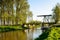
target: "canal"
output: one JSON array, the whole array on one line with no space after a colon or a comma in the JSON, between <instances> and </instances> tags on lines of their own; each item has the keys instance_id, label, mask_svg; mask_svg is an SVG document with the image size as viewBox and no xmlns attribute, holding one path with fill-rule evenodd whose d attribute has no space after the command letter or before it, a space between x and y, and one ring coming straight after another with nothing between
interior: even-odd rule
<instances>
[{"instance_id":1,"label":"canal","mask_svg":"<svg viewBox=\"0 0 60 40\"><path fill-rule=\"evenodd\" d=\"M42 32L41 28L36 28L38 29L32 29L20 30L13 31L5 32L0 32L0 40L33 40L38 37L40 37L38 36L42 34Z\"/></svg>"}]
</instances>

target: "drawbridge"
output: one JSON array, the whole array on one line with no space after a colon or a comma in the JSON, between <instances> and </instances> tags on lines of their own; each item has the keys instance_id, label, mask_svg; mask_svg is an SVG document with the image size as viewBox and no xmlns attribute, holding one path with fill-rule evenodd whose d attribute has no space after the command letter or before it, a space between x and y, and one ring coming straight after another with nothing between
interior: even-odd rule
<instances>
[{"instance_id":1,"label":"drawbridge","mask_svg":"<svg viewBox=\"0 0 60 40\"><path fill-rule=\"evenodd\" d=\"M41 24L42 31L43 30L50 27L50 25L56 23L54 22L50 22L50 17L53 15L39 15L36 17L43 17L43 22L41 22L42 26Z\"/></svg>"}]
</instances>

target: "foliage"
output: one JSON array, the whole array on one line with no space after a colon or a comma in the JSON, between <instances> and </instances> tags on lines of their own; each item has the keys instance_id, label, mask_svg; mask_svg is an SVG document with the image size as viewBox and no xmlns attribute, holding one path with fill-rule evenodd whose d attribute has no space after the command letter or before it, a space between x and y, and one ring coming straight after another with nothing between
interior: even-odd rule
<instances>
[{"instance_id":1,"label":"foliage","mask_svg":"<svg viewBox=\"0 0 60 40\"><path fill-rule=\"evenodd\" d=\"M16 20L20 22L20 24L22 24L26 22L27 14L28 11L26 11L30 8L29 7L27 0L16 0L17 4L16 2L17 6L16 7L16 12L17 14L16 15L18 19Z\"/></svg>"},{"instance_id":2,"label":"foliage","mask_svg":"<svg viewBox=\"0 0 60 40\"><path fill-rule=\"evenodd\" d=\"M49 34L47 38L44 40L49 40L47 39L52 40L60 40L60 27L53 27L52 29L51 27L51 32L49 32Z\"/></svg>"},{"instance_id":3,"label":"foliage","mask_svg":"<svg viewBox=\"0 0 60 40\"><path fill-rule=\"evenodd\" d=\"M53 10L53 20L54 18L57 23L60 19L60 4L58 2L57 4Z\"/></svg>"},{"instance_id":4,"label":"foliage","mask_svg":"<svg viewBox=\"0 0 60 40\"><path fill-rule=\"evenodd\" d=\"M4 22L4 25L5 25L7 21L8 26L10 24L14 25L15 24L22 24L26 22L27 16L27 11L30 16L30 13L28 12L29 10L29 5L27 0L0 0L0 16L1 24L3 24L2 22ZM12 23L11 24L11 22L12 22Z\"/></svg>"},{"instance_id":5,"label":"foliage","mask_svg":"<svg viewBox=\"0 0 60 40\"><path fill-rule=\"evenodd\" d=\"M28 23L32 24L40 24L42 22L38 21L32 21Z\"/></svg>"},{"instance_id":6,"label":"foliage","mask_svg":"<svg viewBox=\"0 0 60 40\"><path fill-rule=\"evenodd\" d=\"M48 30L44 30L46 31L44 32L37 38L34 40L43 40L47 38L49 34L50 30L51 29L46 29Z\"/></svg>"},{"instance_id":7,"label":"foliage","mask_svg":"<svg viewBox=\"0 0 60 40\"><path fill-rule=\"evenodd\" d=\"M21 25L17 26L15 25L11 26L10 24L10 26L6 25L4 26L0 26L0 29L9 28L13 29L11 28L16 29L22 29L22 26Z\"/></svg>"},{"instance_id":8,"label":"foliage","mask_svg":"<svg viewBox=\"0 0 60 40\"><path fill-rule=\"evenodd\" d=\"M40 35L39 38L35 39L38 40L60 40L60 27L54 27L50 28L50 31L46 32L42 32L44 33ZM49 32L49 33L48 34L48 32Z\"/></svg>"}]
</instances>

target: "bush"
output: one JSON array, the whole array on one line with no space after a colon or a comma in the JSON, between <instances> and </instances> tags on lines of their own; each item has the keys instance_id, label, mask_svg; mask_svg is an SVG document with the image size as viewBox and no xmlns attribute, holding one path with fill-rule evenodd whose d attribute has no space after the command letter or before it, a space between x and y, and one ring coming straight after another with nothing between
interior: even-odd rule
<instances>
[{"instance_id":1,"label":"bush","mask_svg":"<svg viewBox=\"0 0 60 40\"><path fill-rule=\"evenodd\" d=\"M52 40L60 40L60 27L52 27L51 29L51 33L50 31L49 34L47 38L44 40L49 40L47 39Z\"/></svg>"},{"instance_id":2,"label":"bush","mask_svg":"<svg viewBox=\"0 0 60 40\"><path fill-rule=\"evenodd\" d=\"M43 34L39 36L40 37L34 40L60 40L60 27L53 27L51 28L45 32L41 33Z\"/></svg>"}]
</instances>

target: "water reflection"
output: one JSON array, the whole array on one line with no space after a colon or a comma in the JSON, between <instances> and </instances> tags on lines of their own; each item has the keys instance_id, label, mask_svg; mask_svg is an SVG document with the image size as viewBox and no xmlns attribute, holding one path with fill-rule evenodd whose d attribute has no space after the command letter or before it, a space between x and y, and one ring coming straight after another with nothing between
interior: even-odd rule
<instances>
[{"instance_id":1,"label":"water reflection","mask_svg":"<svg viewBox=\"0 0 60 40\"><path fill-rule=\"evenodd\" d=\"M33 29L35 30L31 29L28 29L24 30L19 30L6 32L0 32L0 40L33 40L39 36L42 32L41 29Z\"/></svg>"},{"instance_id":2,"label":"water reflection","mask_svg":"<svg viewBox=\"0 0 60 40\"><path fill-rule=\"evenodd\" d=\"M31 29L25 30L25 31L27 34L27 40L33 40L38 37L40 37L38 36L42 34L42 30L40 28L38 29L39 28L32 30L34 29Z\"/></svg>"},{"instance_id":3,"label":"water reflection","mask_svg":"<svg viewBox=\"0 0 60 40\"><path fill-rule=\"evenodd\" d=\"M27 40L27 36L26 32L25 32L22 30L18 30L16 31L4 32L0 33L0 40Z\"/></svg>"}]
</instances>

